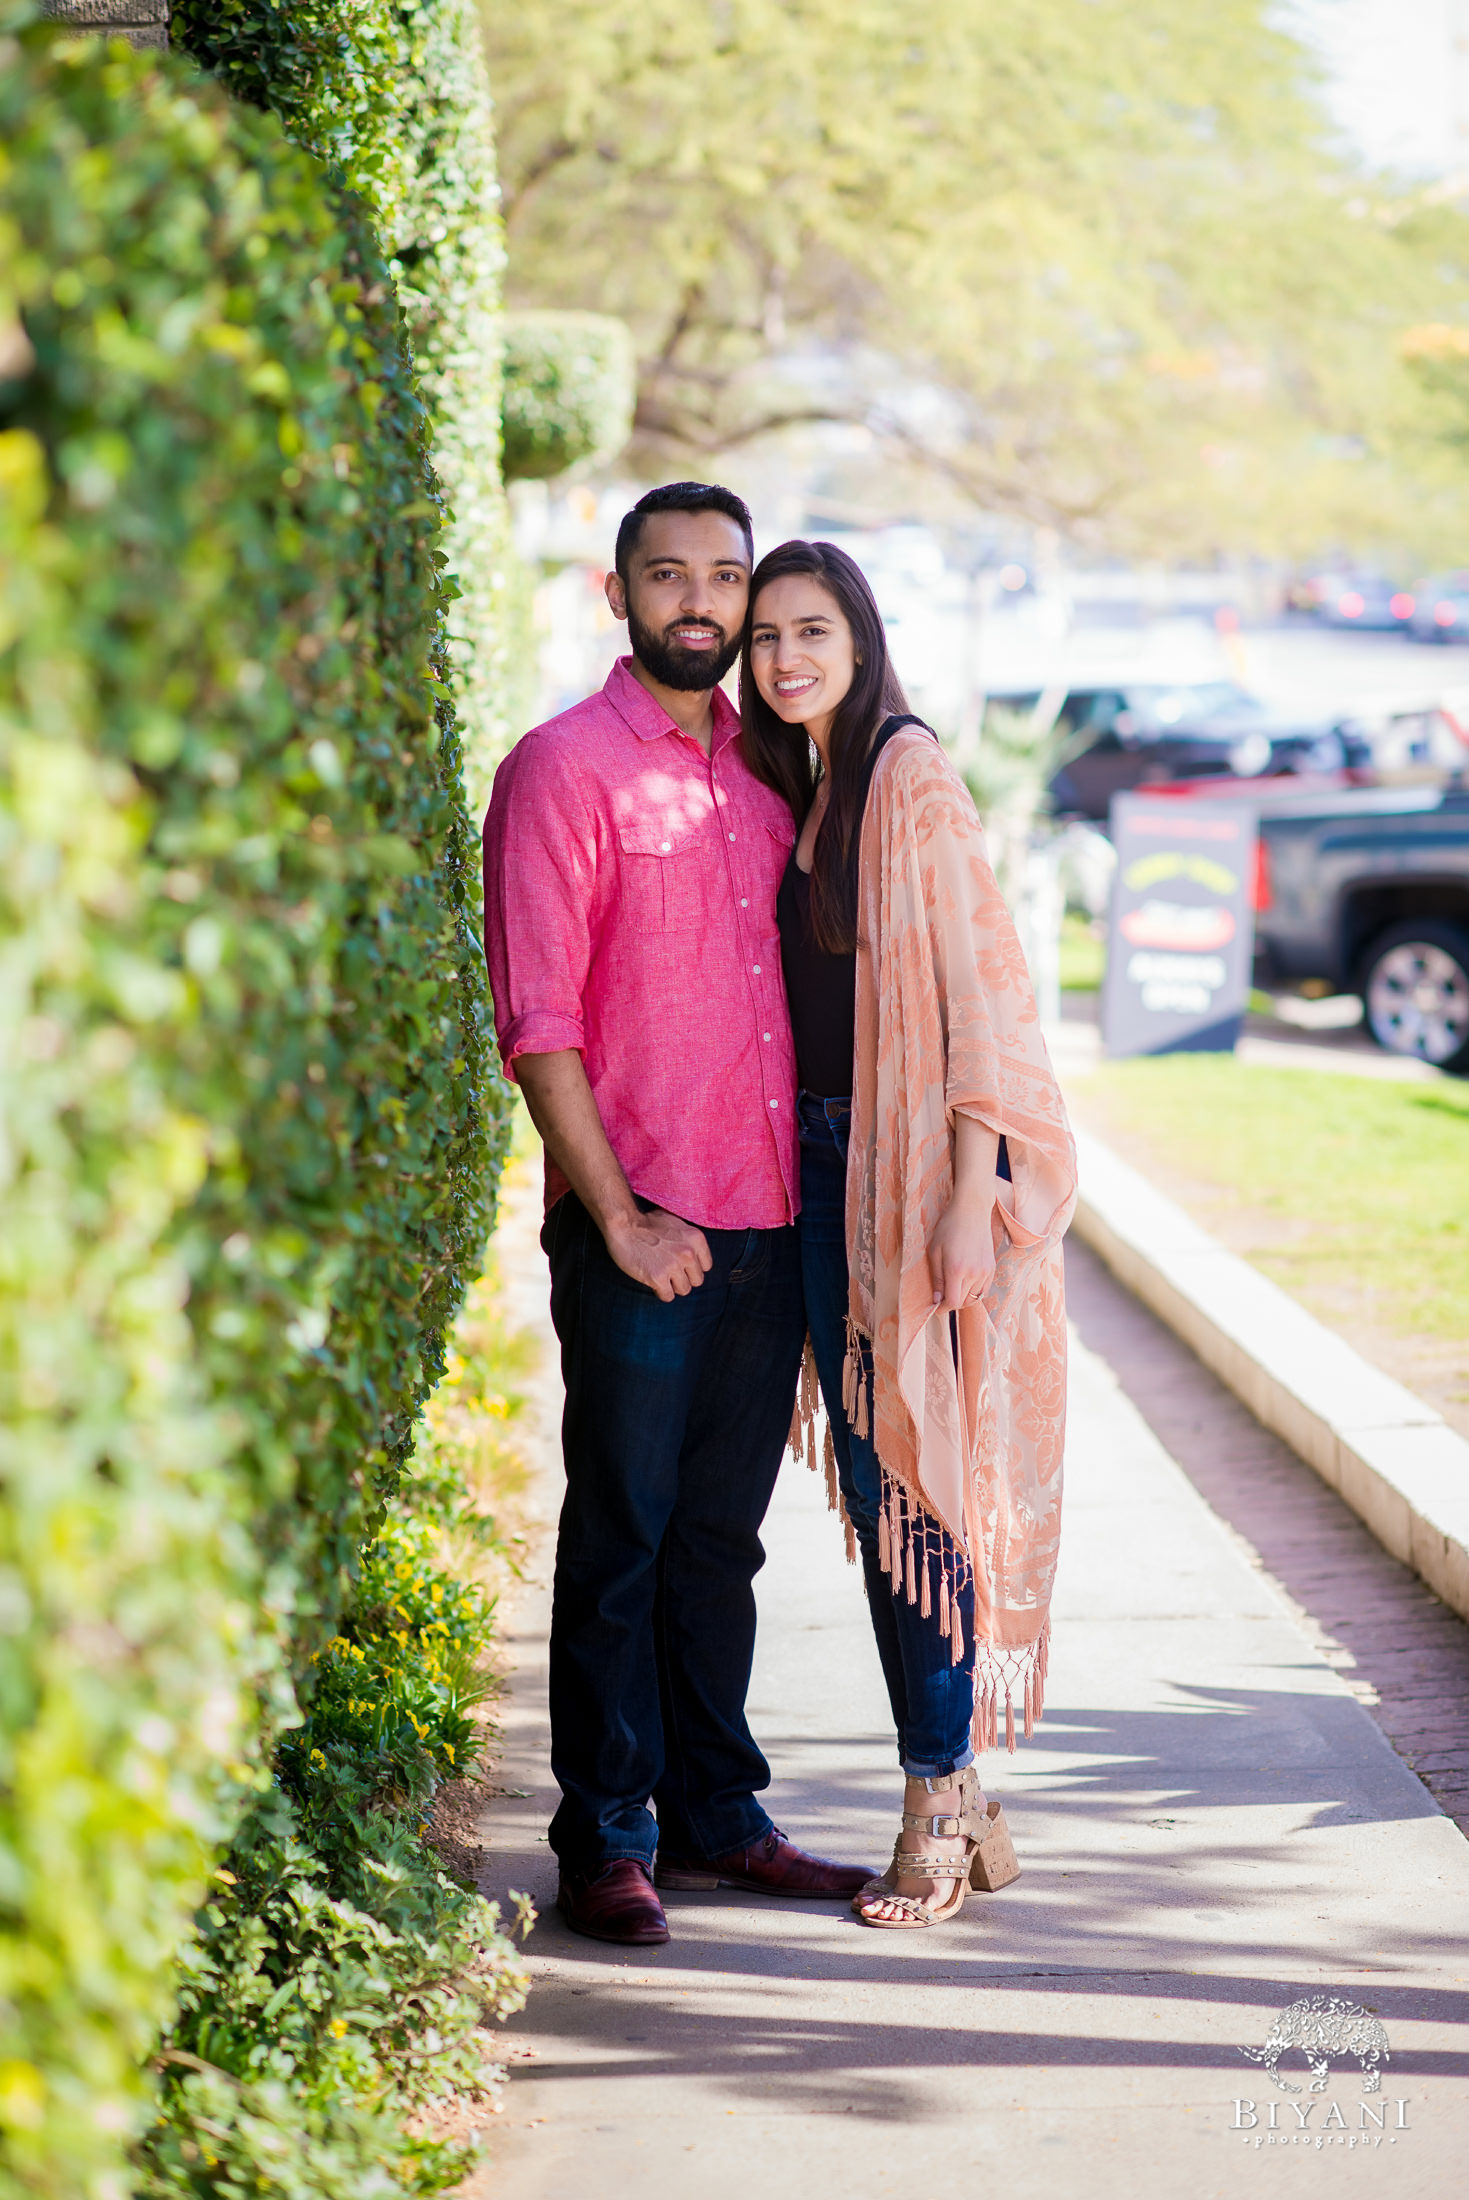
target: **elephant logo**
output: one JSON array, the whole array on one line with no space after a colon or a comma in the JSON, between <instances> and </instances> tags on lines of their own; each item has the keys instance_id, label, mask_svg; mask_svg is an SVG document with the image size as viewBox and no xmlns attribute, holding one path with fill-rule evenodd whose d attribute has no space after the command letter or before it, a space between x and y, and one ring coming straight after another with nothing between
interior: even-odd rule
<instances>
[{"instance_id":1,"label":"elephant logo","mask_svg":"<svg viewBox=\"0 0 1469 2200\"><path fill-rule=\"evenodd\" d=\"M1301 2050L1311 2070L1310 2091L1320 2094L1327 2089L1330 2063L1335 2056L1351 2057L1361 2066L1364 2093L1378 2093L1381 2085L1379 2065L1391 2059L1386 2029L1376 2017L1360 2006L1340 1998L1317 1995L1289 2004L1275 2017L1263 2047L1240 2049L1245 2058L1263 2065L1276 2087L1293 2094L1302 2090L1277 2072L1281 2055L1292 2048Z\"/></svg>"}]
</instances>

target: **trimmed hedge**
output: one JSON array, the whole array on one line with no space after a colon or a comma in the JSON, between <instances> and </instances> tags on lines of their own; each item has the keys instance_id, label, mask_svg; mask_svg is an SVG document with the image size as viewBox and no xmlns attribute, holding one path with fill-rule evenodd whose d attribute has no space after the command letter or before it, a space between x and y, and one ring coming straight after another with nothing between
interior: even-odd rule
<instances>
[{"instance_id":1,"label":"trimmed hedge","mask_svg":"<svg viewBox=\"0 0 1469 2200\"><path fill-rule=\"evenodd\" d=\"M522 311L506 315L503 471L507 480L548 478L576 466L606 464L623 448L631 435L636 397L636 356L630 328L617 318L589 312Z\"/></svg>"},{"instance_id":2,"label":"trimmed hedge","mask_svg":"<svg viewBox=\"0 0 1469 2200\"><path fill-rule=\"evenodd\" d=\"M141 2153L143 2200L385 2200L437 2194L459 2183L478 2152L473 2140L433 2138L408 2118L492 2095L503 2078L487 2028L523 2005L528 1982L491 1904L447 1875L425 1837L435 1788L444 1777L473 1773L488 1731L471 1713L494 1686L482 1664L493 1635L493 1604L480 1587L444 1567L444 1547L477 1549L494 1539L494 1520L477 1511L455 1458L436 1438L436 1422L461 1394L482 1391L486 1363L467 1343L484 1321L474 1308L455 1335L458 1345L393 1518L369 1551L341 1632L320 1653L307 1722L282 1740L275 1785L242 1827L183 1959L179 2012L162 2045L162 2111ZM518 1897L524 1927L533 1913Z\"/></svg>"},{"instance_id":3,"label":"trimmed hedge","mask_svg":"<svg viewBox=\"0 0 1469 2200\"><path fill-rule=\"evenodd\" d=\"M514 552L501 468L504 243L490 92L476 0L419 0L399 7L411 40L403 123L413 169L391 237L391 251L419 378L432 420L434 462L452 510L445 546L460 592L449 617L456 704L465 732L465 773L473 814L487 806L494 765L530 718L521 668L530 669L528 583Z\"/></svg>"},{"instance_id":4,"label":"trimmed hedge","mask_svg":"<svg viewBox=\"0 0 1469 2200\"><path fill-rule=\"evenodd\" d=\"M185 63L40 30L0 39L0 604L0 2109L12 2177L30 2192L119 2200L122 2151L147 2099L141 2064L170 2008L171 1966L215 1851L260 1780L254 1738L293 1717L293 1684L334 1631L360 1548L384 1513L464 1281L483 1250L500 1091L490 1072L473 857L444 658L439 502L390 275L361 212L329 208L321 171L266 117L233 109Z\"/></svg>"},{"instance_id":5,"label":"trimmed hedge","mask_svg":"<svg viewBox=\"0 0 1469 2200\"><path fill-rule=\"evenodd\" d=\"M463 726L472 806L483 807L495 763L507 744L516 685L515 646L526 613L501 478L501 292L504 258L490 95L475 0L182 0L175 0L171 35L242 100L277 114L291 139L323 158L370 204L405 313L422 395L432 416L435 464L451 506L445 545L459 593L449 618L455 697Z\"/></svg>"}]
</instances>

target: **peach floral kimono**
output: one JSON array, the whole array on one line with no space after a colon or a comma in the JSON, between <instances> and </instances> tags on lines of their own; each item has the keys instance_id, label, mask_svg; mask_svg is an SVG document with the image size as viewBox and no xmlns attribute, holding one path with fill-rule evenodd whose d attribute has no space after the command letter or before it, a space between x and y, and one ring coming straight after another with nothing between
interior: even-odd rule
<instances>
[{"instance_id":1,"label":"peach floral kimono","mask_svg":"<svg viewBox=\"0 0 1469 2200\"><path fill-rule=\"evenodd\" d=\"M855 1055L846 1226L850 1278L849 1339L844 1405L859 1435L872 1426L885 1498L878 1550L894 1587L950 1636L955 1662L965 1654L957 1588L972 1576L976 1641L974 1745L994 1746L1003 1697L1007 1745L1014 1748L1014 1692L1021 1694L1027 1736L1041 1711L1059 1534L1066 1396L1066 1334L1061 1242L1075 1205L1075 1153L1020 945L988 861L980 822L963 781L930 733L899 731L880 754L867 805L860 847ZM994 1277L981 1302L950 1317L934 1314L926 1245L952 1194L952 1118L962 1111L1006 1137L1013 1182L996 1181ZM802 1408L814 1408L814 1370L806 1373Z\"/></svg>"}]
</instances>

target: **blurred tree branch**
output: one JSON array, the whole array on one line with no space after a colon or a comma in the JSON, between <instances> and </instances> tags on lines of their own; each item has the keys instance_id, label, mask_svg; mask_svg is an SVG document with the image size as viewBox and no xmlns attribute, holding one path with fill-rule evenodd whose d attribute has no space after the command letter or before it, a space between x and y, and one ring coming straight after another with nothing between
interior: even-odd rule
<instances>
[{"instance_id":1,"label":"blurred tree branch","mask_svg":"<svg viewBox=\"0 0 1469 2200\"><path fill-rule=\"evenodd\" d=\"M555 0L516 10L486 1L486 31L499 111L514 298L620 314L635 328L641 361L638 432L647 465L714 454L796 423L854 421L982 506L1088 535L1109 547L1183 554L1232 544L1301 551L1446 501L1460 525L1458 499L1409 448L1422 390L1398 351L1404 327L1469 318L1469 229L1458 212L1386 193L1330 153L1306 55L1279 27L1267 0L1216 0L1196 11L1165 0L935 0L921 15L875 0ZM860 363L845 379L829 370L838 356Z\"/></svg>"}]
</instances>

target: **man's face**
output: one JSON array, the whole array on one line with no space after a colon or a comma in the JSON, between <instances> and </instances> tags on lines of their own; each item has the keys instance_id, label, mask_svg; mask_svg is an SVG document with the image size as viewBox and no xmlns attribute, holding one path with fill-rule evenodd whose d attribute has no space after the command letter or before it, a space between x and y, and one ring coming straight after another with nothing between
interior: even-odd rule
<instances>
[{"instance_id":1,"label":"man's face","mask_svg":"<svg viewBox=\"0 0 1469 2200\"><path fill-rule=\"evenodd\" d=\"M614 614L627 620L633 654L652 678L672 689L686 691L713 689L735 661L747 603L750 566L742 529L723 513L656 512L647 516L632 557L625 587L617 574L608 575L607 596Z\"/></svg>"}]
</instances>

